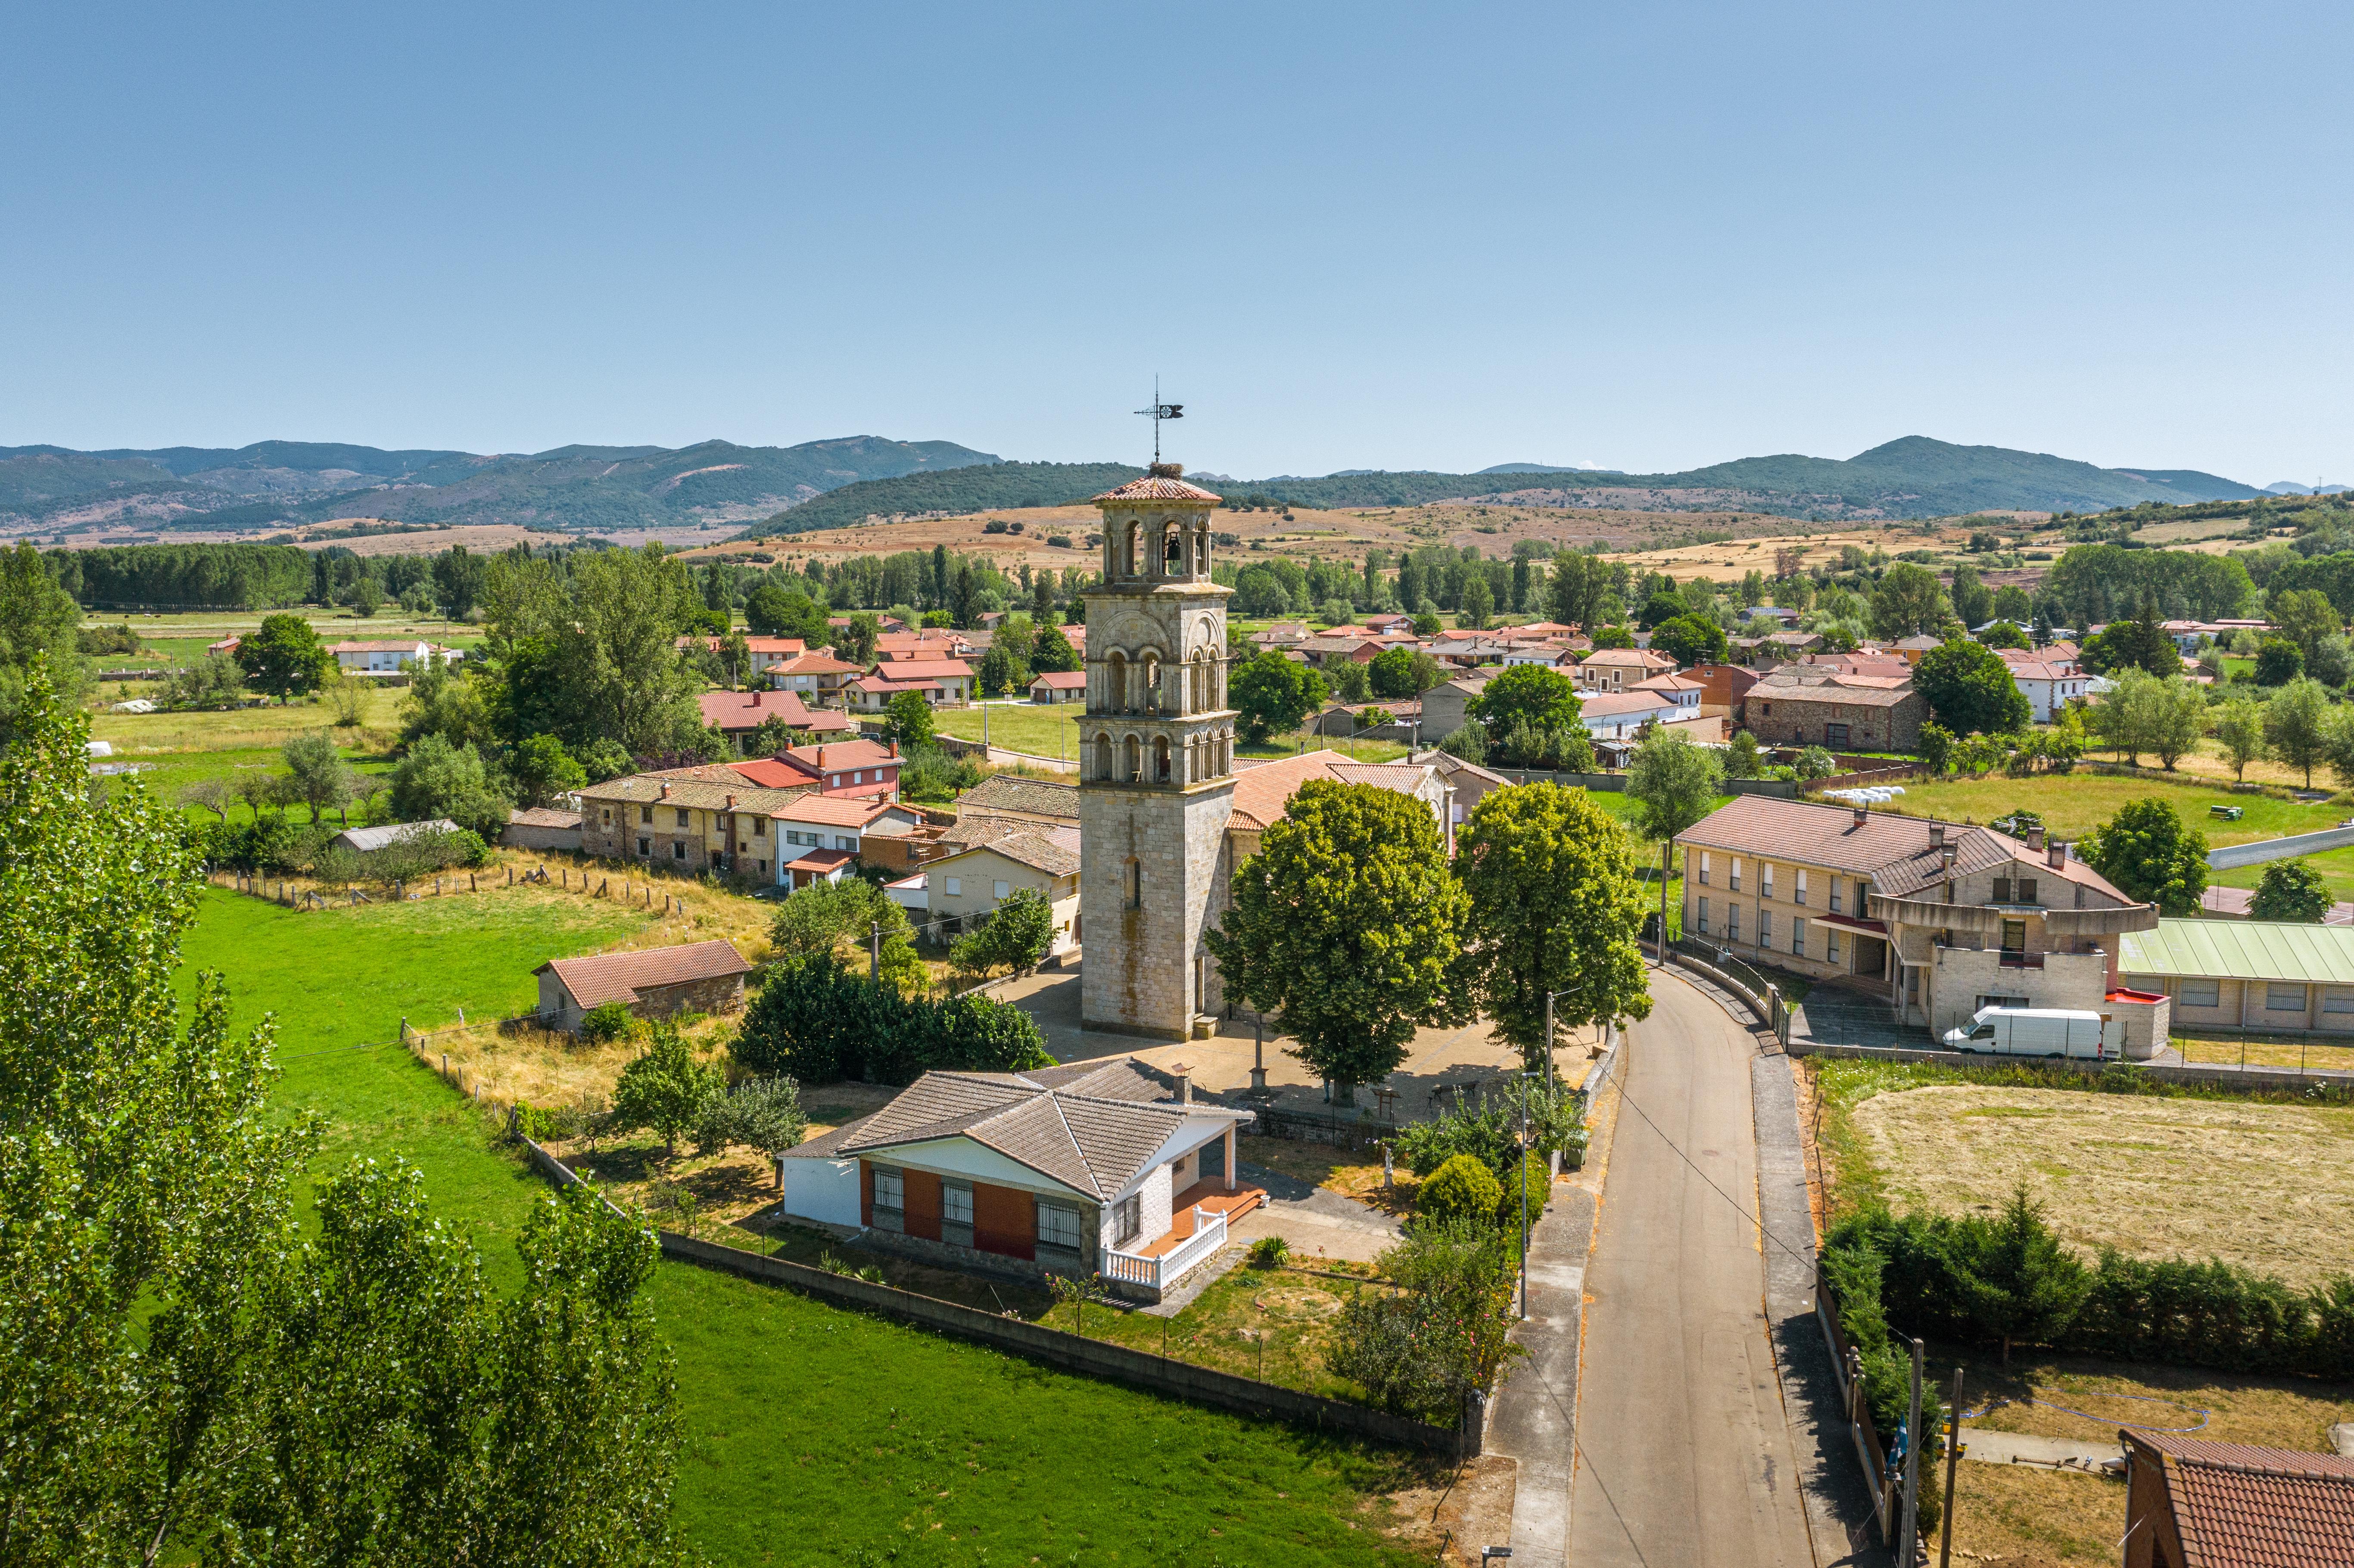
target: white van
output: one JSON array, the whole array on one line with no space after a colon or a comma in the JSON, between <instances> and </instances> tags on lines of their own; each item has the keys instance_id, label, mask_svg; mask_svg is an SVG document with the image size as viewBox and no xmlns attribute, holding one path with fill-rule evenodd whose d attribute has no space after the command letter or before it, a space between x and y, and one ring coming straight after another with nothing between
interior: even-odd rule
<instances>
[{"instance_id":1,"label":"white van","mask_svg":"<svg viewBox=\"0 0 2354 1568\"><path fill-rule=\"evenodd\" d=\"M2094 1012L1988 1007L1978 1011L1967 1027L1947 1031L1944 1040L1947 1049L1962 1052L2111 1060L2120 1056L2123 1040L2123 1022Z\"/></svg>"}]
</instances>

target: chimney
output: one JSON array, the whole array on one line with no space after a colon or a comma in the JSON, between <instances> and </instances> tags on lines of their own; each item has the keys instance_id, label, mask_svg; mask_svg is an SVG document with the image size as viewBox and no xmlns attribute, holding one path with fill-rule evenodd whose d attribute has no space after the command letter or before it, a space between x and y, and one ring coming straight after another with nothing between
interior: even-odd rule
<instances>
[{"instance_id":1,"label":"chimney","mask_svg":"<svg viewBox=\"0 0 2354 1568\"><path fill-rule=\"evenodd\" d=\"M660 786L660 798L665 800L669 799L671 792L671 784L667 781L663 781Z\"/></svg>"},{"instance_id":2,"label":"chimney","mask_svg":"<svg viewBox=\"0 0 2354 1568\"><path fill-rule=\"evenodd\" d=\"M824 760L824 747L822 744L817 748L816 766L822 772L825 765Z\"/></svg>"},{"instance_id":3,"label":"chimney","mask_svg":"<svg viewBox=\"0 0 2354 1568\"><path fill-rule=\"evenodd\" d=\"M1941 862L1945 870L1950 874L1956 863L1958 847L1957 843L1948 842L1941 846Z\"/></svg>"},{"instance_id":4,"label":"chimney","mask_svg":"<svg viewBox=\"0 0 2354 1568\"><path fill-rule=\"evenodd\" d=\"M893 758L896 758L899 755L897 744L895 737L887 741L888 752Z\"/></svg>"},{"instance_id":5,"label":"chimney","mask_svg":"<svg viewBox=\"0 0 2354 1568\"><path fill-rule=\"evenodd\" d=\"M2043 828L2037 826L2030 829L2027 837L2027 843L2031 849L2040 851L2044 848L2045 832Z\"/></svg>"},{"instance_id":6,"label":"chimney","mask_svg":"<svg viewBox=\"0 0 2354 1568\"><path fill-rule=\"evenodd\" d=\"M737 798L735 793L727 793L725 798L726 809L731 812L736 809Z\"/></svg>"},{"instance_id":7,"label":"chimney","mask_svg":"<svg viewBox=\"0 0 2354 1568\"><path fill-rule=\"evenodd\" d=\"M2047 852L2047 862L2050 868L2055 871L2062 870L2067 858L2067 845L2062 841L2055 838L2049 842Z\"/></svg>"},{"instance_id":8,"label":"chimney","mask_svg":"<svg viewBox=\"0 0 2354 1568\"><path fill-rule=\"evenodd\" d=\"M1177 1077L1179 1103L1188 1105L1193 1104L1193 1088L1190 1065L1182 1064L1172 1064L1172 1070Z\"/></svg>"},{"instance_id":9,"label":"chimney","mask_svg":"<svg viewBox=\"0 0 2354 1568\"><path fill-rule=\"evenodd\" d=\"M1854 806L1853 816L1854 826L1860 829L1866 825L1868 818L1868 804L1859 802Z\"/></svg>"},{"instance_id":10,"label":"chimney","mask_svg":"<svg viewBox=\"0 0 2354 1568\"><path fill-rule=\"evenodd\" d=\"M1945 825L1938 821L1932 821L1929 825L1930 845L1931 849L1941 849L1945 842Z\"/></svg>"}]
</instances>

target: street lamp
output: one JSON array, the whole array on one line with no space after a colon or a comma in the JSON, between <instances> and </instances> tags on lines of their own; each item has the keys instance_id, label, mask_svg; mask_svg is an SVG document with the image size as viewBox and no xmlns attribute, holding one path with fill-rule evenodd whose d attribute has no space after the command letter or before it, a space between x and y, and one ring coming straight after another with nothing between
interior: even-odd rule
<instances>
[{"instance_id":1,"label":"street lamp","mask_svg":"<svg viewBox=\"0 0 2354 1568\"><path fill-rule=\"evenodd\" d=\"M1559 996L1571 993L1568 989L1547 992L1544 998L1543 1070L1545 1083L1549 1092L1553 1086L1553 1056L1554 1047L1553 1001Z\"/></svg>"}]
</instances>

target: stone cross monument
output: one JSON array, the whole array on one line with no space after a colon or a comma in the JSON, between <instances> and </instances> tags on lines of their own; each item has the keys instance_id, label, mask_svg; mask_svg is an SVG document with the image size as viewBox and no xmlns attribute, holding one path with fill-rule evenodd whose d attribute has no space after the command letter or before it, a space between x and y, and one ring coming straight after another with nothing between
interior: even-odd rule
<instances>
[{"instance_id":1,"label":"stone cross monument","mask_svg":"<svg viewBox=\"0 0 2354 1568\"><path fill-rule=\"evenodd\" d=\"M1226 705L1225 588L1212 582L1212 513L1221 497L1183 482L1180 464L1155 462L1147 475L1094 498L1104 517L1103 583L1086 591L1087 687L1080 759L1082 1012L1087 1027L1184 1039L1224 1003L1202 934L1214 916L1234 780L1234 714Z\"/></svg>"}]
</instances>

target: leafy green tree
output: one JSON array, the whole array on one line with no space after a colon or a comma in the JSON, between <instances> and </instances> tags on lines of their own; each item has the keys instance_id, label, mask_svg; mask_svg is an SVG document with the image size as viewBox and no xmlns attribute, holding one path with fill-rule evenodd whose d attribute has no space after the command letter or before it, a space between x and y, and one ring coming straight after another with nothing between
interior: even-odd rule
<instances>
[{"instance_id":1,"label":"leafy green tree","mask_svg":"<svg viewBox=\"0 0 2354 1568\"><path fill-rule=\"evenodd\" d=\"M1602 603L1611 586L1609 565L1594 556L1575 551L1555 554L1550 583L1546 610L1553 620L1589 631L1602 620Z\"/></svg>"},{"instance_id":2,"label":"leafy green tree","mask_svg":"<svg viewBox=\"0 0 2354 1568\"><path fill-rule=\"evenodd\" d=\"M1458 1420L1470 1392L1490 1390L1510 1352L1516 1246L1490 1215L1453 1221L1421 1219L1378 1262L1383 1277L1400 1287L1396 1291L1354 1291L1335 1319L1327 1361L1331 1370L1363 1385L1371 1402L1384 1410L1442 1425Z\"/></svg>"},{"instance_id":3,"label":"leafy green tree","mask_svg":"<svg viewBox=\"0 0 2354 1568\"><path fill-rule=\"evenodd\" d=\"M983 655L978 676L983 695L996 696L1004 694L1015 679L1015 662L1004 648L993 644Z\"/></svg>"},{"instance_id":4,"label":"leafy green tree","mask_svg":"<svg viewBox=\"0 0 2354 1568\"><path fill-rule=\"evenodd\" d=\"M2243 779L2247 764L2264 758L2269 752L2264 731L2264 714L2257 705L2243 697L2223 704L2215 715L2214 733L2222 755L2233 764L2235 779Z\"/></svg>"},{"instance_id":5,"label":"leafy green tree","mask_svg":"<svg viewBox=\"0 0 2354 1568\"><path fill-rule=\"evenodd\" d=\"M1327 686L1321 673L1289 661L1270 648L1234 668L1228 683L1228 701L1239 715L1239 725L1245 738L1253 743L1264 742L1269 735L1298 729L1309 714L1320 708L1326 697Z\"/></svg>"},{"instance_id":6,"label":"leafy green tree","mask_svg":"<svg viewBox=\"0 0 2354 1568\"><path fill-rule=\"evenodd\" d=\"M1488 758L1490 747L1485 728L1474 722L1464 725L1440 739L1438 748L1452 756L1478 766L1484 765Z\"/></svg>"},{"instance_id":7,"label":"leafy green tree","mask_svg":"<svg viewBox=\"0 0 2354 1568\"><path fill-rule=\"evenodd\" d=\"M2026 590L2016 586L2006 586L1994 590L1992 613L1999 620L2010 623L2015 630L2024 627L2033 618L2033 604Z\"/></svg>"},{"instance_id":8,"label":"leafy green tree","mask_svg":"<svg viewBox=\"0 0 2354 1568\"><path fill-rule=\"evenodd\" d=\"M2024 729L2032 719L2031 705L2017 686L2009 667L1992 649L1972 641L1955 639L1928 652L1914 670L1914 686L1929 703L1939 722L1957 733L2009 733Z\"/></svg>"},{"instance_id":9,"label":"leafy green tree","mask_svg":"<svg viewBox=\"0 0 2354 1568\"><path fill-rule=\"evenodd\" d=\"M1672 591L1663 590L1650 594L1637 618L1637 628L1650 631L1666 621L1688 614L1689 607L1684 599Z\"/></svg>"},{"instance_id":10,"label":"leafy green tree","mask_svg":"<svg viewBox=\"0 0 2354 1568\"><path fill-rule=\"evenodd\" d=\"M1921 726L1918 749L1925 766L1933 777L1941 777L1951 769L1956 739L1954 733L1933 720L1924 723Z\"/></svg>"},{"instance_id":11,"label":"leafy green tree","mask_svg":"<svg viewBox=\"0 0 2354 1568\"><path fill-rule=\"evenodd\" d=\"M336 660L324 648L313 626L299 614L281 613L265 616L255 634L241 638L235 656L254 688L284 703L292 697L317 690L326 680Z\"/></svg>"},{"instance_id":12,"label":"leafy green tree","mask_svg":"<svg viewBox=\"0 0 2354 1568\"><path fill-rule=\"evenodd\" d=\"M1033 673L1071 673L1084 668L1083 661L1061 628L1048 624L1041 624L1035 635L1030 661Z\"/></svg>"},{"instance_id":13,"label":"leafy green tree","mask_svg":"<svg viewBox=\"0 0 2354 1568\"><path fill-rule=\"evenodd\" d=\"M2285 684L2265 703L2264 712L2264 740L2274 758L2285 766L2302 769L2306 787L2310 789L2314 767L2328 759L2331 738L2331 703L2327 690L2310 678L2301 678Z\"/></svg>"},{"instance_id":14,"label":"leafy green tree","mask_svg":"<svg viewBox=\"0 0 2354 1568\"><path fill-rule=\"evenodd\" d=\"M504 830L512 809L512 800L490 776L480 754L469 746L454 746L437 734L418 741L394 768L389 800L398 820L411 821L445 818L488 839Z\"/></svg>"},{"instance_id":15,"label":"leafy green tree","mask_svg":"<svg viewBox=\"0 0 2354 1568\"><path fill-rule=\"evenodd\" d=\"M904 753L919 750L933 745L935 731L933 710L920 693L902 692L894 695L885 705L884 729L886 738L896 742Z\"/></svg>"},{"instance_id":16,"label":"leafy green tree","mask_svg":"<svg viewBox=\"0 0 2354 1568\"><path fill-rule=\"evenodd\" d=\"M1204 935L1228 990L1263 1012L1280 1014L1282 1026L1298 1043L1292 1053L1324 1078L1347 1086L1376 1081L1396 1068L1417 1029L1459 1018L1465 1010L1456 972L1469 899L1448 868L1437 821L1424 802L1380 787L1316 781L1305 784L1234 878L1233 903L1219 929Z\"/></svg>"},{"instance_id":17,"label":"leafy green tree","mask_svg":"<svg viewBox=\"0 0 2354 1568\"><path fill-rule=\"evenodd\" d=\"M1953 622L1954 616L1936 574L1923 567L1906 562L1891 567L1871 595L1872 630L1880 637L1895 638L1939 633Z\"/></svg>"},{"instance_id":18,"label":"leafy green tree","mask_svg":"<svg viewBox=\"0 0 2354 1568\"><path fill-rule=\"evenodd\" d=\"M1723 631L1714 622L1689 613L1661 623L1653 632L1652 647L1675 658L1683 666L1723 662L1730 649Z\"/></svg>"},{"instance_id":19,"label":"leafy green tree","mask_svg":"<svg viewBox=\"0 0 2354 1568\"><path fill-rule=\"evenodd\" d=\"M1795 765L1798 779L1809 781L1831 777L1837 773L1839 766L1835 758L1826 747L1809 746L1802 751Z\"/></svg>"},{"instance_id":20,"label":"leafy green tree","mask_svg":"<svg viewBox=\"0 0 2354 1568\"><path fill-rule=\"evenodd\" d=\"M2203 689L2179 673L2158 683L2149 708L2148 747L2159 756L2164 769L2173 771L2179 758L2195 750L2207 727L2209 710Z\"/></svg>"},{"instance_id":21,"label":"leafy green tree","mask_svg":"<svg viewBox=\"0 0 2354 1568\"><path fill-rule=\"evenodd\" d=\"M353 771L345 765L331 735L324 729L296 734L281 743L281 756L289 769L292 795L310 809L312 823L318 823L323 811L347 807L355 794Z\"/></svg>"},{"instance_id":22,"label":"leafy green tree","mask_svg":"<svg viewBox=\"0 0 2354 1568\"><path fill-rule=\"evenodd\" d=\"M2266 637L2261 643L2255 659L2254 678L2260 687L2276 687L2285 685L2299 677L2304 673L2305 658L2297 645L2285 638Z\"/></svg>"},{"instance_id":23,"label":"leafy green tree","mask_svg":"<svg viewBox=\"0 0 2354 1568\"><path fill-rule=\"evenodd\" d=\"M2271 596L2266 606L2269 618L2284 637L2296 646L2305 665L2313 665L2317 650L2324 640L2344 631L2345 620L2326 593L2311 588L2288 589Z\"/></svg>"},{"instance_id":24,"label":"leafy green tree","mask_svg":"<svg viewBox=\"0 0 2354 1568\"><path fill-rule=\"evenodd\" d=\"M825 611L807 593L783 586L774 575L768 575L748 596L744 609L747 624L756 635L800 639L809 647L822 646L832 640Z\"/></svg>"},{"instance_id":25,"label":"leafy green tree","mask_svg":"<svg viewBox=\"0 0 2354 1568\"><path fill-rule=\"evenodd\" d=\"M437 656L408 667L410 683L399 707L401 742L411 745L427 735L436 735L454 745L489 748L495 744L496 727L482 680Z\"/></svg>"},{"instance_id":26,"label":"leafy green tree","mask_svg":"<svg viewBox=\"0 0 2354 1568\"><path fill-rule=\"evenodd\" d=\"M1460 609L1458 618L1458 627L1470 630L1484 629L1494 609L1494 598L1484 576L1473 576L1465 583L1460 600Z\"/></svg>"},{"instance_id":27,"label":"leafy green tree","mask_svg":"<svg viewBox=\"0 0 2354 1568\"><path fill-rule=\"evenodd\" d=\"M1495 1174L1473 1154L1462 1153L1451 1157L1421 1181L1416 1198L1417 1212L1438 1221L1468 1220L1492 1224L1504 1192Z\"/></svg>"},{"instance_id":28,"label":"leafy green tree","mask_svg":"<svg viewBox=\"0 0 2354 1568\"><path fill-rule=\"evenodd\" d=\"M1001 967L1019 974L1034 969L1051 949L1055 933L1053 906L1035 889L1022 888L999 904L983 925L958 939L951 948L950 961L960 972L982 978Z\"/></svg>"},{"instance_id":29,"label":"leafy green tree","mask_svg":"<svg viewBox=\"0 0 2354 1568\"><path fill-rule=\"evenodd\" d=\"M564 795L584 788L588 781L585 769L573 758L557 737L546 733L528 737L515 747L507 763L506 772L525 801L534 806L544 806Z\"/></svg>"},{"instance_id":30,"label":"leafy green tree","mask_svg":"<svg viewBox=\"0 0 2354 1568\"><path fill-rule=\"evenodd\" d=\"M2334 902L2327 882L2304 858L2272 862L2264 871L2250 908L2253 919L2322 924Z\"/></svg>"},{"instance_id":31,"label":"leafy green tree","mask_svg":"<svg viewBox=\"0 0 2354 1568\"><path fill-rule=\"evenodd\" d=\"M135 786L91 798L82 747L87 726L35 680L16 744L0 751L0 791L17 813L0 847L0 882L25 929L0 957L0 1374L9 1395L0 1403L0 1559L28 1563L196 1561L548 1561L650 1564L671 1560L669 1506L679 1433L673 1381L642 1301L659 1253L643 1231L578 1189L541 1204L519 1239L525 1278L509 1297L487 1287L471 1244L427 1213L413 1169L358 1162L317 1182L317 1235L305 1242L292 1195L322 1137L316 1119L271 1110L273 1026L231 1034L229 998L217 975L201 974L180 998L180 943L203 892L182 821Z\"/></svg>"},{"instance_id":32,"label":"leafy green tree","mask_svg":"<svg viewBox=\"0 0 2354 1568\"><path fill-rule=\"evenodd\" d=\"M1527 664L1509 667L1492 678L1480 694L1467 705L1467 712L1487 729L1491 744L1502 741L1518 723L1525 722L1532 729L1546 734L1578 724L1583 705L1573 681L1559 670L1545 665Z\"/></svg>"},{"instance_id":33,"label":"leafy green tree","mask_svg":"<svg viewBox=\"0 0 2354 1568\"><path fill-rule=\"evenodd\" d=\"M1635 646L1633 634L1625 626L1605 625L1593 630L1589 636L1596 651L1628 649Z\"/></svg>"},{"instance_id":34,"label":"leafy green tree","mask_svg":"<svg viewBox=\"0 0 2354 1568\"><path fill-rule=\"evenodd\" d=\"M1532 1070L1544 1062L1545 996L1555 992L1553 1016L1557 1024L1577 1028L1613 1019L1647 1017L1651 1007L1638 937L1643 914L1629 839L1616 816L1594 804L1586 792L1540 782L1489 792L1458 834L1457 873L1470 905L1463 945L1464 987Z\"/></svg>"},{"instance_id":35,"label":"leafy green tree","mask_svg":"<svg viewBox=\"0 0 2354 1568\"><path fill-rule=\"evenodd\" d=\"M1977 641L1984 646L1992 649L2025 650L2030 646L2026 635L2017 624L2008 620L1996 620L1978 635Z\"/></svg>"},{"instance_id":36,"label":"leafy green tree","mask_svg":"<svg viewBox=\"0 0 2354 1568\"><path fill-rule=\"evenodd\" d=\"M2202 832L2184 825L2170 803L2153 796L2130 800L2078 847L2087 862L2135 902L2156 904L2163 915L2179 916L2197 916L2208 879L2208 843Z\"/></svg>"},{"instance_id":37,"label":"leafy green tree","mask_svg":"<svg viewBox=\"0 0 2354 1568\"><path fill-rule=\"evenodd\" d=\"M1948 595L1955 615L1965 627L1980 625L1991 620L1994 614L1992 592L1986 588L1977 568L1967 566L1957 566L1952 573Z\"/></svg>"},{"instance_id":38,"label":"leafy green tree","mask_svg":"<svg viewBox=\"0 0 2354 1568\"><path fill-rule=\"evenodd\" d=\"M2085 668L2096 673L2116 673L2135 667L2161 677L2181 673L2180 652L2164 629L2155 595L2145 591L2135 617L2114 623L2083 643L2081 659Z\"/></svg>"},{"instance_id":39,"label":"leafy green tree","mask_svg":"<svg viewBox=\"0 0 2354 1568\"><path fill-rule=\"evenodd\" d=\"M1744 729L1736 732L1728 746L1723 761L1723 774L1729 779L1753 779L1762 776L1766 767L1759 742L1753 732Z\"/></svg>"},{"instance_id":40,"label":"leafy green tree","mask_svg":"<svg viewBox=\"0 0 2354 1568\"><path fill-rule=\"evenodd\" d=\"M186 711L212 711L234 708L245 700L244 673L232 655L211 654L187 664L174 668L165 678L161 700L169 708ZM5 690L0 690L0 706L9 701Z\"/></svg>"},{"instance_id":41,"label":"leafy green tree","mask_svg":"<svg viewBox=\"0 0 2354 1568\"><path fill-rule=\"evenodd\" d=\"M613 1090L611 1112L606 1126L615 1133L648 1128L664 1139L666 1157L674 1155L676 1143L697 1127L713 1102L724 1093L724 1075L718 1067L700 1062L675 1026L665 1021L652 1023L648 1048L624 1066Z\"/></svg>"},{"instance_id":42,"label":"leafy green tree","mask_svg":"<svg viewBox=\"0 0 2354 1568\"><path fill-rule=\"evenodd\" d=\"M478 604L485 588L488 562L472 555L463 546L454 546L434 558L431 574L434 600L445 617L455 621L466 619Z\"/></svg>"},{"instance_id":43,"label":"leafy green tree","mask_svg":"<svg viewBox=\"0 0 2354 1568\"><path fill-rule=\"evenodd\" d=\"M873 612L859 612L850 616L847 626L837 629L829 626L835 657L844 662L864 665L874 661L880 634L880 623Z\"/></svg>"},{"instance_id":44,"label":"leafy green tree","mask_svg":"<svg viewBox=\"0 0 2354 1568\"><path fill-rule=\"evenodd\" d=\"M1451 673L1447 665L1422 650L1400 646L1388 649L1374 657L1368 666L1373 695L1385 698L1417 698L1444 682Z\"/></svg>"},{"instance_id":45,"label":"leafy green tree","mask_svg":"<svg viewBox=\"0 0 2354 1568\"><path fill-rule=\"evenodd\" d=\"M47 686L62 700L77 700L87 683L88 666L80 652L78 632L82 615L80 607L60 585L31 542L23 540L0 554L0 738L9 733L25 704L26 686L37 662L45 666Z\"/></svg>"},{"instance_id":46,"label":"leafy green tree","mask_svg":"<svg viewBox=\"0 0 2354 1568\"><path fill-rule=\"evenodd\" d=\"M1625 791L1637 807L1635 824L1661 845L1660 914L1663 932L1667 922L1667 887L1674 839L1712 812L1722 785L1723 765L1713 750L1695 746L1677 732L1661 729L1646 736L1638 745L1629 769Z\"/></svg>"},{"instance_id":47,"label":"leafy green tree","mask_svg":"<svg viewBox=\"0 0 2354 1568\"><path fill-rule=\"evenodd\" d=\"M807 1119L798 1099L798 1085L788 1075L753 1077L710 1101L694 1133L697 1155L707 1157L731 1147L748 1147L772 1159L799 1146L806 1135Z\"/></svg>"},{"instance_id":48,"label":"leafy green tree","mask_svg":"<svg viewBox=\"0 0 2354 1568\"><path fill-rule=\"evenodd\" d=\"M1328 683L1331 697L1339 702L1351 704L1365 702L1373 694L1369 666L1352 659L1338 659L1328 662L1321 671Z\"/></svg>"}]
</instances>

